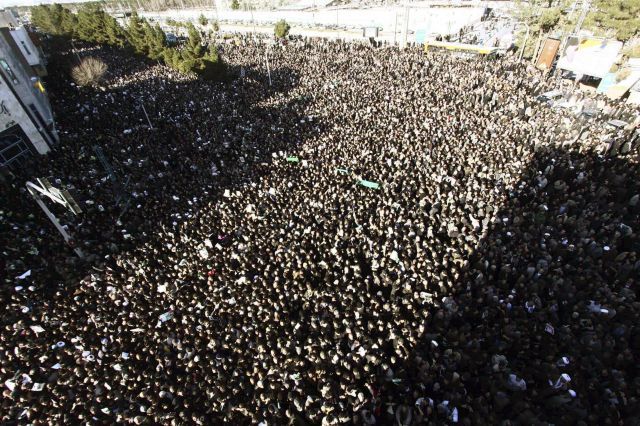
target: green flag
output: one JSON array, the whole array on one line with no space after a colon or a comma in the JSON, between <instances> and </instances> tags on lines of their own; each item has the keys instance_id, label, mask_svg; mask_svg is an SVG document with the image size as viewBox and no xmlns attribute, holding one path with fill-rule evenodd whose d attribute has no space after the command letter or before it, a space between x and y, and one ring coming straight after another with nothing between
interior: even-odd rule
<instances>
[{"instance_id":1,"label":"green flag","mask_svg":"<svg viewBox=\"0 0 640 426\"><path fill-rule=\"evenodd\" d=\"M299 162L299 158L294 156L290 156L292 157L288 157L287 156L286 161L290 162L294 162L295 163Z\"/></svg>"},{"instance_id":2,"label":"green flag","mask_svg":"<svg viewBox=\"0 0 640 426\"><path fill-rule=\"evenodd\" d=\"M348 174L349 172L349 170L347 169L338 168L337 171L342 174L345 175L343 174Z\"/></svg>"},{"instance_id":3,"label":"green flag","mask_svg":"<svg viewBox=\"0 0 640 426\"><path fill-rule=\"evenodd\" d=\"M368 188L377 189L381 186L377 183L365 180L360 180L358 183L363 186Z\"/></svg>"}]
</instances>

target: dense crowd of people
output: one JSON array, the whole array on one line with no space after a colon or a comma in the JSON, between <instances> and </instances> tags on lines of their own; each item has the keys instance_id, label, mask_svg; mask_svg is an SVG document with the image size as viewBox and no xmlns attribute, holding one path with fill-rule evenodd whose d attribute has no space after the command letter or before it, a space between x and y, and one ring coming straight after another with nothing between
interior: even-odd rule
<instances>
[{"instance_id":1,"label":"dense crowd of people","mask_svg":"<svg viewBox=\"0 0 640 426\"><path fill-rule=\"evenodd\" d=\"M102 58L109 66L109 77L102 88L88 89L74 86L61 65L75 57L68 51L52 57L48 87L62 137L58 149L14 174L1 203L4 281L0 293L5 310L0 333L1 423L263 424L373 425L470 424L632 424L639 421L640 306L637 296L640 269L638 144L632 129L639 124L637 107L598 98L603 107L583 115L581 97L566 108L552 108L535 98L566 83L511 58L460 58L436 52L300 39L282 45L238 36L220 50L236 79L211 84L116 50L86 47L77 54ZM46 176L54 186L71 190L84 211L77 216L51 206L87 256L77 259L23 188L24 180ZM609 119L625 119L627 127L606 126Z\"/></svg>"}]
</instances>

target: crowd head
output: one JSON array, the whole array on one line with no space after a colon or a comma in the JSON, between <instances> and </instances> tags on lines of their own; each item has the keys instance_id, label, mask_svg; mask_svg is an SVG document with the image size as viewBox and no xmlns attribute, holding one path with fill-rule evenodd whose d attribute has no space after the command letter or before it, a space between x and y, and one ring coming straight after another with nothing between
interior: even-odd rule
<instances>
[{"instance_id":1,"label":"crowd head","mask_svg":"<svg viewBox=\"0 0 640 426\"><path fill-rule=\"evenodd\" d=\"M637 283L640 272L638 146L632 128L638 124L638 107L585 93L572 97L573 85L508 56L464 58L423 50L299 38L283 45L239 35L218 49L237 79L222 83L209 83L113 49L85 47L78 54L103 58L110 74L102 89L74 87L62 68L72 52L60 52L52 58L48 85L61 136L60 145L50 154L15 172L2 202L4 282L0 294L5 309L0 336L3 423L272 424L614 424L638 421L640 380L636 373L640 343ZM25 180L46 176L55 187L68 187L84 210L78 217L52 207L88 256L77 259L23 188ZM536 97L552 89L565 90L568 109L551 108ZM113 170L115 185L93 146L99 146ZM605 125L612 118L627 120L627 128L618 129ZM263 60L269 54L270 78Z\"/></svg>"}]
</instances>

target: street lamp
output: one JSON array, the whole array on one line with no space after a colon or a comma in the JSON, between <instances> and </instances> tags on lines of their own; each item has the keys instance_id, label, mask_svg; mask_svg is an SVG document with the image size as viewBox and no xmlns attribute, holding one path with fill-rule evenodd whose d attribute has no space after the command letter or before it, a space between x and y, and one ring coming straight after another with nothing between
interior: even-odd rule
<instances>
[{"instance_id":1,"label":"street lamp","mask_svg":"<svg viewBox=\"0 0 640 426\"><path fill-rule=\"evenodd\" d=\"M527 41L528 41L529 36L530 32L530 28L528 24L524 22L517 22L516 25L521 24L519 25L523 25L526 27L526 31L525 38L521 47L519 57L519 61L521 61L523 56Z\"/></svg>"}]
</instances>

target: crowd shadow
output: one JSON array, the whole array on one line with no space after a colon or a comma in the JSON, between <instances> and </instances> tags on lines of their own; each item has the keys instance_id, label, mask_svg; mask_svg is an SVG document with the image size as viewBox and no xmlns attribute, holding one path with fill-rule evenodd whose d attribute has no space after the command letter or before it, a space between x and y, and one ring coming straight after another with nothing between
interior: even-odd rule
<instances>
[{"instance_id":1,"label":"crowd shadow","mask_svg":"<svg viewBox=\"0 0 640 426\"><path fill-rule=\"evenodd\" d=\"M434 291L434 303L426 305L425 332L403 361L404 380L420 385L424 395L458 409L460 418L495 424L507 419L520 424L552 423L569 425L581 420L590 424L616 423L618 414L629 419L637 410L630 398L637 380L638 329L634 290L629 286L639 278L635 255L640 249L635 233L639 227L639 207L628 202L640 189L638 163L628 156L604 157L595 153L555 148L536 151L515 188L506 188L496 180L496 188L507 197L472 254L456 267L459 276L447 275L443 289ZM176 229L176 213L198 215L226 193L258 180L268 172L274 152L295 153L304 140L324 131L322 123L305 121L309 98L290 96L300 78L294 70L279 67L271 71L271 86L266 71L255 66L244 71L232 66L229 73L237 78L226 82L206 83L199 80L177 82L170 95L144 103L154 129L149 127L142 107L134 102L117 104L120 115L99 115L83 123L97 129L91 141L63 132L59 148L47 157L36 159L16 175L0 205L14 216L2 224L8 263L21 256L22 267L33 269L33 281L49 289L78 284L77 278L111 263L114 257L142 249L152 236L143 225L152 223L155 229ZM51 208L95 257L80 263L36 205L21 189L28 178L47 177L52 181L79 174L77 169L95 170L84 182L75 180L72 192L86 212L76 218L55 205ZM71 131L77 124L76 104L91 103L106 93L99 88L77 90L53 58L47 83L61 129ZM179 94L199 93L208 89L220 101L203 112L200 105L186 108L184 117L163 114L171 103L186 105L192 100ZM93 145L99 146L120 180L129 203L115 204L116 192L105 180L107 173L91 150ZM116 96L125 92L148 96L149 78L125 84L112 92ZM526 381L526 390L519 390L508 380L511 373ZM450 421L450 411L434 409L432 420ZM572 380L558 389L552 385L565 372ZM450 238L465 239L464 232L455 238L443 233L437 236L446 245L455 243ZM209 169L214 161L218 173L194 173L193 167ZM379 393L387 391L401 392L396 383L385 383ZM12 229L12 222L31 223L27 229ZM63 107L62 100L72 96L78 101ZM154 86L161 87L163 79L150 77ZM557 364L563 356L571 360L567 366ZM398 303L411 294L397 292ZM432 367L431 371L416 360L416 355ZM374 273L364 264L365 275ZM599 303L606 313L592 307Z\"/></svg>"},{"instance_id":2,"label":"crowd shadow","mask_svg":"<svg viewBox=\"0 0 640 426\"><path fill-rule=\"evenodd\" d=\"M273 158L273 153L295 153L305 138L322 131L322 123L304 121L310 99L290 96L299 80L296 70L273 68L269 79L265 69L229 66L227 81L207 82L200 79L172 82L159 75L150 75L112 89L108 87L78 88L70 83L68 53L50 58L47 86L61 135L59 147L45 157L35 157L21 170L14 172L1 208L15 212L14 220L32 224L15 234L2 233L7 243L21 259L18 267L34 269L32 279L53 291L78 284L80 278L92 271L113 263L114 258L142 248L153 235L144 224L153 224L154 229L176 229L176 214L195 218L221 198L223 194L260 179L272 161L285 161L283 157ZM52 203L47 204L90 257L80 262L30 196L21 190L26 180L46 176L54 186L68 188L85 212L77 216ZM101 55L113 70L125 60L140 64L126 69L128 73L136 73L158 65L109 48ZM94 150L98 146L118 183L114 185L103 163ZM207 91L215 99L204 111L202 91ZM169 113L172 105L186 113L181 116ZM37 241L28 236L36 229L39 234ZM78 107L87 104L87 111L78 114ZM10 252L6 264L16 263ZM37 254L29 254L30 246L37 247ZM81 132L73 130L79 127L93 130ZM17 273L16 269L7 271L7 276ZM103 107L114 113L105 113Z\"/></svg>"},{"instance_id":3,"label":"crowd shadow","mask_svg":"<svg viewBox=\"0 0 640 426\"><path fill-rule=\"evenodd\" d=\"M577 424L616 424L620 421L637 420L637 364L640 347L636 296L633 287L640 273L637 255L640 245L635 233L640 225L640 204L629 205L633 196L640 193L640 176L636 153L611 157L591 152L580 153L575 149L553 148L536 152L514 188L506 188L497 180L496 187L505 193L507 202L497 208L496 219L459 272L459 278L448 277L444 292L436 289L433 303L425 306L428 311L424 334L403 362L409 378L424 387L424 394L436 401L450 401L448 406L434 407L430 418L445 422L452 419L452 407L457 407L461 422L500 424L508 420L513 424ZM518 388L520 378L527 382L525 391ZM563 372L571 381L558 383ZM439 240L454 242L442 232ZM427 373L423 360L432 367ZM475 401L471 406L462 403L466 400Z\"/></svg>"}]
</instances>

